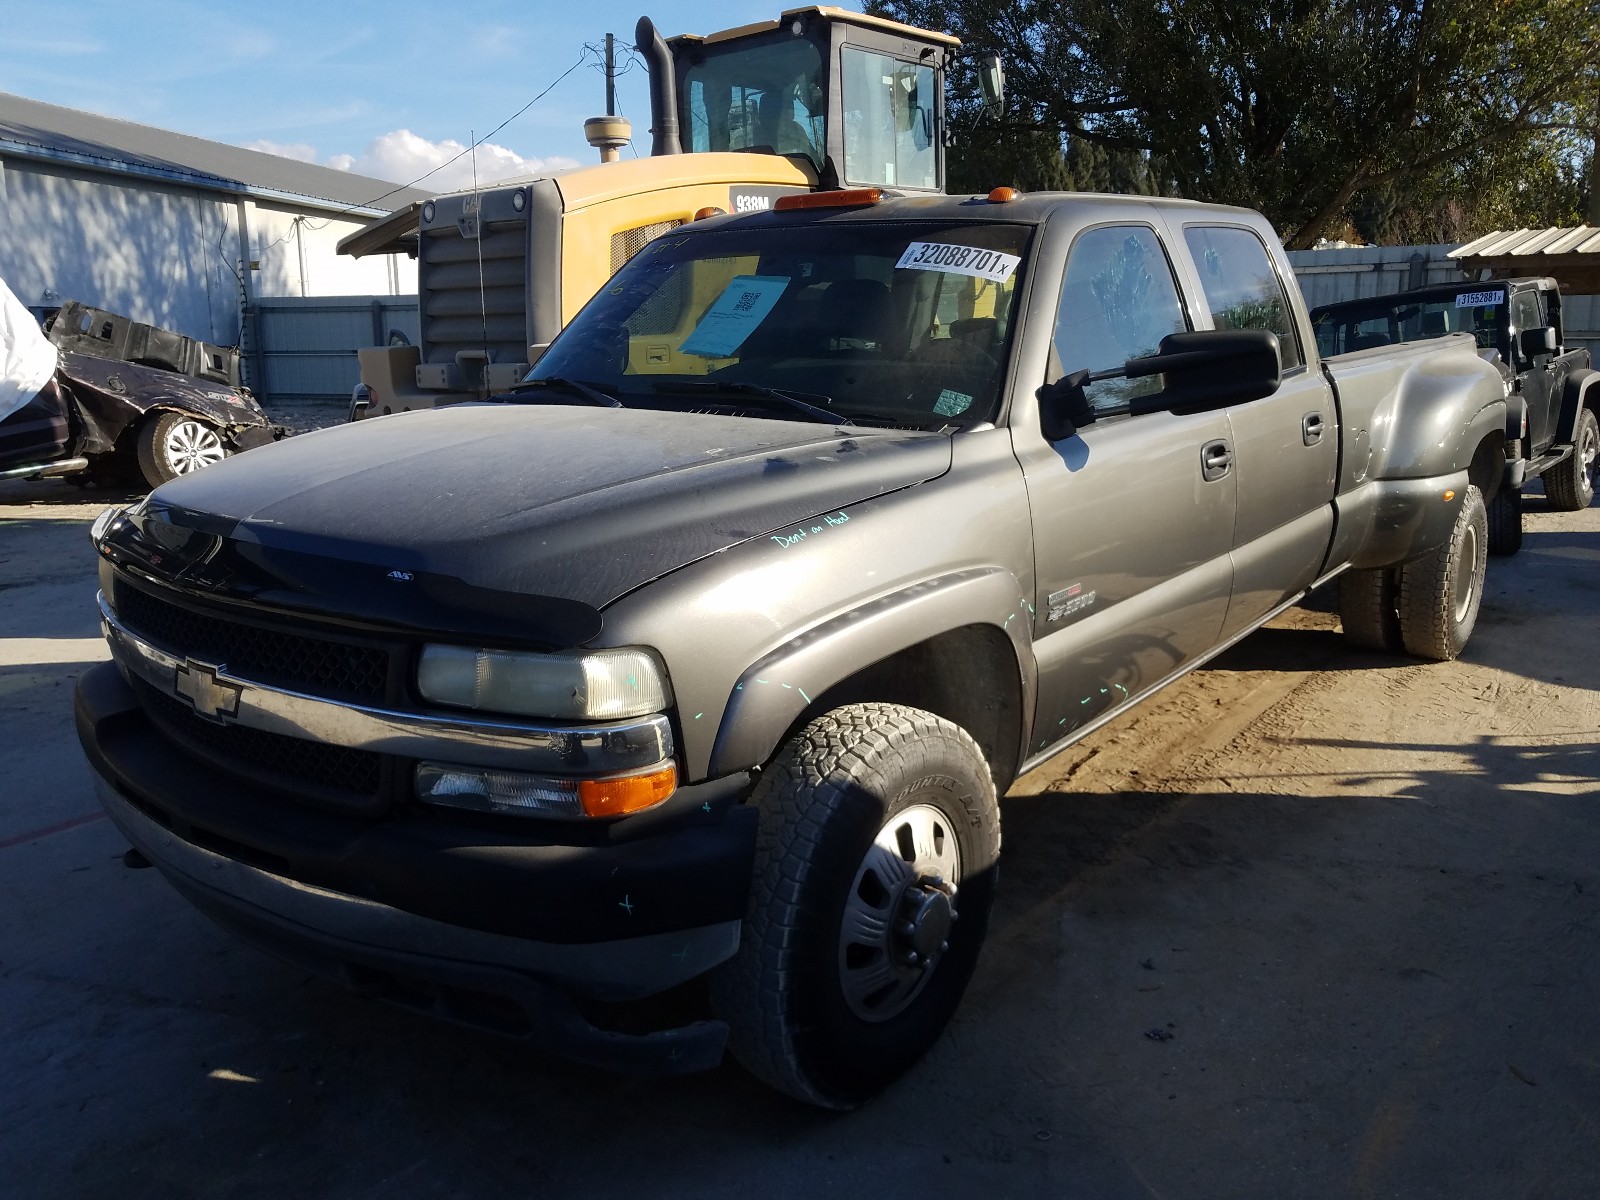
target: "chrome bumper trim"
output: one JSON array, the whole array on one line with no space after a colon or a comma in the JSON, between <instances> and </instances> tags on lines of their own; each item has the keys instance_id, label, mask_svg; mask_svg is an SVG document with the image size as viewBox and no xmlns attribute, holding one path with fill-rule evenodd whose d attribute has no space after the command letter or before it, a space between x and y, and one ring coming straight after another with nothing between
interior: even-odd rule
<instances>
[{"instance_id":1,"label":"chrome bumper trim","mask_svg":"<svg viewBox=\"0 0 1600 1200\"><path fill-rule=\"evenodd\" d=\"M229 673L226 665L183 659L153 644L121 624L102 592L98 595L104 635L119 666L171 698L195 707L198 713L221 724L235 724L271 733L386 754L571 777L630 772L651 768L673 757L675 748L669 720L661 714L602 724L577 726L533 725L463 716L403 712L338 702L274 687ZM211 711L198 707L202 698Z\"/></svg>"}]
</instances>

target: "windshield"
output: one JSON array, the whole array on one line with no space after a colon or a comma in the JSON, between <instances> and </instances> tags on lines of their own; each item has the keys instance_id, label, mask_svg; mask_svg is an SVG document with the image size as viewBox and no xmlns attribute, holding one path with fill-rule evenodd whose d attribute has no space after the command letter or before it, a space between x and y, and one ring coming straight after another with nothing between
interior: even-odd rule
<instances>
[{"instance_id":1,"label":"windshield","mask_svg":"<svg viewBox=\"0 0 1600 1200\"><path fill-rule=\"evenodd\" d=\"M1459 333L1472 334L1479 349L1498 349L1505 358L1508 348L1504 343L1506 291L1504 287L1463 289L1453 295L1445 295L1419 302L1379 298L1365 305L1342 305L1313 314L1313 324L1320 353L1325 356Z\"/></svg>"},{"instance_id":2,"label":"windshield","mask_svg":"<svg viewBox=\"0 0 1600 1200\"><path fill-rule=\"evenodd\" d=\"M1032 230L1026 226L992 223L856 222L668 233L646 247L573 320L529 373L529 380L581 381L630 406L669 407L809 419L805 406L854 423L936 429L992 421L998 407L1020 273Z\"/></svg>"},{"instance_id":3,"label":"windshield","mask_svg":"<svg viewBox=\"0 0 1600 1200\"><path fill-rule=\"evenodd\" d=\"M704 60L686 67L682 89L687 108L686 125L689 149L695 152L748 151L806 155L819 170L823 162L825 94L822 84L822 55L816 44L804 38L792 38L753 47L744 45L718 53L709 49Z\"/></svg>"}]
</instances>

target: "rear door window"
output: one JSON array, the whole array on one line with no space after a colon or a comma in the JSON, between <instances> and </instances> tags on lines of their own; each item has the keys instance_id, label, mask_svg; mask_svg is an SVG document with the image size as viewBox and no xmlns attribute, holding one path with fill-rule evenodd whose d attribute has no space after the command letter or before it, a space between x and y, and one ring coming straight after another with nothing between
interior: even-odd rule
<instances>
[{"instance_id":1,"label":"rear door window","mask_svg":"<svg viewBox=\"0 0 1600 1200\"><path fill-rule=\"evenodd\" d=\"M1304 364L1284 287L1260 238L1250 230L1236 227L1186 226L1183 234L1195 262L1205 296L1216 329L1265 329L1278 336L1282 368L1287 371Z\"/></svg>"}]
</instances>

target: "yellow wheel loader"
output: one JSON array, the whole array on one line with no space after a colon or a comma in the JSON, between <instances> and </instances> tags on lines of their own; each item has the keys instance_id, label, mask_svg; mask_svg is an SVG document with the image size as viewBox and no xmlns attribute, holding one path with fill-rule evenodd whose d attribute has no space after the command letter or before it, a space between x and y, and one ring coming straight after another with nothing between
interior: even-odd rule
<instances>
[{"instance_id":1,"label":"yellow wheel loader","mask_svg":"<svg viewBox=\"0 0 1600 1200\"><path fill-rule=\"evenodd\" d=\"M655 238L704 214L764 210L781 196L815 190L875 186L910 194L943 191L945 73L960 44L956 38L837 8L812 6L785 11L779 18L704 36L662 37L648 18L639 20L635 39L651 76L651 156L620 161L616 151L629 143L627 121L611 116L586 122L587 138L602 152L601 164L439 197L401 209L340 241L343 254L406 253L418 261L420 344L360 349L360 382L352 399L351 420L473 399L507 388L519 381L555 334L620 267ZM988 100L996 101L1002 84L998 59L990 56L976 72ZM633 354L658 353L647 337L634 339Z\"/></svg>"}]
</instances>

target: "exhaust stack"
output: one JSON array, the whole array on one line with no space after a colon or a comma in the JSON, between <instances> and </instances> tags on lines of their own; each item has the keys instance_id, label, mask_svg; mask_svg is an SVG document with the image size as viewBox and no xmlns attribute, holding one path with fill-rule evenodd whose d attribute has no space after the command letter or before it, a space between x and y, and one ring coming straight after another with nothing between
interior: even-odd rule
<instances>
[{"instance_id":1,"label":"exhaust stack","mask_svg":"<svg viewBox=\"0 0 1600 1200\"><path fill-rule=\"evenodd\" d=\"M640 17L635 30L636 49L646 60L650 76L652 156L682 153L677 112L675 69L671 53L664 39L648 17Z\"/></svg>"}]
</instances>

